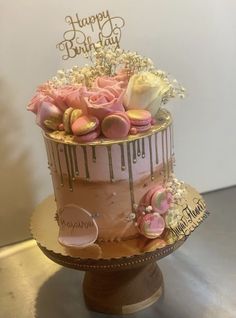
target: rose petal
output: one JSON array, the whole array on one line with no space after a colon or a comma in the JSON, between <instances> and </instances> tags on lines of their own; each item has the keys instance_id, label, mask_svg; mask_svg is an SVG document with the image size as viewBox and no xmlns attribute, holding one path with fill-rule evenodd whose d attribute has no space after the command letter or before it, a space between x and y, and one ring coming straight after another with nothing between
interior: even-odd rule
<instances>
[{"instance_id":1,"label":"rose petal","mask_svg":"<svg viewBox=\"0 0 236 318\"><path fill-rule=\"evenodd\" d=\"M104 117L117 111L121 111L124 112L124 108L122 104L117 100L119 99L115 99L110 102L105 103L101 104L94 103L87 98L87 100L85 97L86 104L87 102L88 112L89 114L94 116L98 118L100 121L104 119Z\"/></svg>"}]
</instances>

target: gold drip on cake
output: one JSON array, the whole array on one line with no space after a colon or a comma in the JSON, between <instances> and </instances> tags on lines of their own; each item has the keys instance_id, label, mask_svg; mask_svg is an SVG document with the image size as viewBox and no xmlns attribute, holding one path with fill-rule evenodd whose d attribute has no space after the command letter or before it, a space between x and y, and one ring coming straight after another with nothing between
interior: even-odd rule
<instances>
[{"instance_id":1,"label":"gold drip on cake","mask_svg":"<svg viewBox=\"0 0 236 318\"><path fill-rule=\"evenodd\" d=\"M171 155L174 156L174 131L173 122L170 126L171 134Z\"/></svg>"},{"instance_id":2,"label":"gold drip on cake","mask_svg":"<svg viewBox=\"0 0 236 318\"><path fill-rule=\"evenodd\" d=\"M164 146L164 131L161 132L161 137L162 153L162 161L163 177L164 177L163 180L165 184L166 178L166 165L165 161Z\"/></svg>"},{"instance_id":3,"label":"gold drip on cake","mask_svg":"<svg viewBox=\"0 0 236 318\"><path fill-rule=\"evenodd\" d=\"M96 147L95 146L91 146L92 148L92 160L95 164L96 160Z\"/></svg>"},{"instance_id":4,"label":"gold drip on cake","mask_svg":"<svg viewBox=\"0 0 236 318\"><path fill-rule=\"evenodd\" d=\"M111 146L107 146L108 158L109 165L110 181L113 182L114 182L114 175L113 166L112 159Z\"/></svg>"},{"instance_id":5,"label":"gold drip on cake","mask_svg":"<svg viewBox=\"0 0 236 318\"><path fill-rule=\"evenodd\" d=\"M142 138L142 158L145 158L145 140L146 139Z\"/></svg>"},{"instance_id":6,"label":"gold drip on cake","mask_svg":"<svg viewBox=\"0 0 236 318\"><path fill-rule=\"evenodd\" d=\"M171 162L171 168L173 174L174 171L174 167L173 169L174 161L174 138L173 123L171 123L170 127L169 125L170 135L170 150L171 148L170 152Z\"/></svg>"},{"instance_id":7,"label":"gold drip on cake","mask_svg":"<svg viewBox=\"0 0 236 318\"><path fill-rule=\"evenodd\" d=\"M79 176L79 172L77 158L76 150L76 146L72 146L73 157L74 161L75 173L76 176Z\"/></svg>"},{"instance_id":8,"label":"gold drip on cake","mask_svg":"<svg viewBox=\"0 0 236 318\"><path fill-rule=\"evenodd\" d=\"M86 146L82 146L84 158L85 170L86 178L87 180L91 178L90 177L88 165L87 150Z\"/></svg>"},{"instance_id":9,"label":"gold drip on cake","mask_svg":"<svg viewBox=\"0 0 236 318\"><path fill-rule=\"evenodd\" d=\"M137 143L137 156L139 157L141 154L140 144L140 140L138 138Z\"/></svg>"},{"instance_id":10,"label":"gold drip on cake","mask_svg":"<svg viewBox=\"0 0 236 318\"><path fill-rule=\"evenodd\" d=\"M72 153L72 147L73 146L69 145L68 146L69 161L71 170L72 181L75 181L75 176L74 167Z\"/></svg>"},{"instance_id":11,"label":"gold drip on cake","mask_svg":"<svg viewBox=\"0 0 236 318\"><path fill-rule=\"evenodd\" d=\"M56 148L57 158L59 168L60 176L60 185L63 186L64 186L63 176L61 164L59 149L58 149L60 145L61 144L56 144Z\"/></svg>"},{"instance_id":12,"label":"gold drip on cake","mask_svg":"<svg viewBox=\"0 0 236 318\"><path fill-rule=\"evenodd\" d=\"M158 146L157 135L159 133L155 133L154 137L155 135L155 150L156 164L160 163L159 162L158 150Z\"/></svg>"},{"instance_id":13,"label":"gold drip on cake","mask_svg":"<svg viewBox=\"0 0 236 318\"><path fill-rule=\"evenodd\" d=\"M173 172L173 165L172 150L172 125L171 125L168 127L169 131L169 135L170 139L169 137L170 147L170 164L172 174Z\"/></svg>"},{"instance_id":14,"label":"gold drip on cake","mask_svg":"<svg viewBox=\"0 0 236 318\"><path fill-rule=\"evenodd\" d=\"M166 129L165 132L165 146L166 162L166 167L167 177L167 181L169 178L169 164L168 149L168 137L167 133L168 133Z\"/></svg>"},{"instance_id":15,"label":"gold drip on cake","mask_svg":"<svg viewBox=\"0 0 236 318\"><path fill-rule=\"evenodd\" d=\"M69 146L64 144L64 153L66 164L67 172L68 176L69 190L72 191L73 191L72 179L70 171L69 160L68 156L67 149Z\"/></svg>"},{"instance_id":16,"label":"gold drip on cake","mask_svg":"<svg viewBox=\"0 0 236 318\"><path fill-rule=\"evenodd\" d=\"M50 169L52 164L51 163L50 152L49 154L48 143L49 141L45 139L44 138L46 151L47 155L48 163L48 168Z\"/></svg>"},{"instance_id":17,"label":"gold drip on cake","mask_svg":"<svg viewBox=\"0 0 236 318\"><path fill-rule=\"evenodd\" d=\"M54 146L52 141L49 142L49 144L51 149L51 153L53 155L51 156L53 164L52 163L52 167L54 167L54 169L57 173L57 170L55 158L54 150Z\"/></svg>"},{"instance_id":18,"label":"gold drip on cake","mask_svg":"<svg viewBox=\"0 0 236 318\"><path fill-rule=\"evenodd\" d=\"M63 185L65 181L63 182L64 173L68 175L69 181L69 188L72 189L74 180L81 174L81 169L79 163L80 154L78 153L79 147L82 148L84 163L83 171L87 180L90 179L89 163L93 162L96 163L97 161L96 147L102 146L107 148L109 166L110 180L114 181L115 168L113 160L112 145L119 145L121 152L121 170L125 170L127 165L126 161L125 144L129 143L132 167L138 160L138 156L143 158L147 157L150 167L150 174L152 181L154 177L155 166L162 163L163 176L164 182L168 179L171 171L173 171L173 161L170 155L173 151L173 142L171 120L170 114L167 111L163 110L159 113L160 121L157 117L157 122L149 131L135 135L130 135L120 140L98 139L90 143L82 144L78 143L74 137L74 136L66 134L64 131L50 132L52 133L46 132L44 134L48 156L49 165L51 169L53 168L60 176L61 185ZM61 148L64 149L64 158L59 152ZM87 146L91 147L91 154L89 150L89 154ZM66 162L63 166L62 162Z\"/></svg>"},{"instance_id":19,"label":"gold drip on cake","mask_svg":"<svg viewBox=\"0 0 236 318\"><path fill-rule=\"evenodd\" d=\"M134 207L135 201L134 194L133 181L132 164L131 155L130 146L130 142L128 142L126 143L127 149L127 154L128 164L129 180L130 195L131 201L131 208L133 213L135 213L136 212Z\"/></svg>"},{"instance_id":20,"label":"gold drip on cake","mask_svg":"<svg viewBox=\"0 0 236 318\"><path fill-rule=\"evenodd\" d=\"M133 141L132 144L133 150L132 148L133 152L133 163L135 164L137 162L136 151L136 141Z\"/></svg>"},{"instance_id":21,"label":"gold drip on cake","mask_svg":"<svg viewBox=\"0 0 236 318\"><path fill-rule=\"evenodd\" d=\"M148 136L149 145L149 149L150 165L150 173L151 179L153 182L154 178L153 166L153 162L152 147L152 136Z\"/></svg>"},{"instance_id":22,"label":"gold drip on cake","mask_svg":"<svg viewBox=\"0 0 236 318\"><path fill-rule=\"evenodd\" d=\"M123 143L121 144L119 144L121 151L121 169L123 172L126 168L125 161L124 146Z\"/></svg>"}]
</instances>

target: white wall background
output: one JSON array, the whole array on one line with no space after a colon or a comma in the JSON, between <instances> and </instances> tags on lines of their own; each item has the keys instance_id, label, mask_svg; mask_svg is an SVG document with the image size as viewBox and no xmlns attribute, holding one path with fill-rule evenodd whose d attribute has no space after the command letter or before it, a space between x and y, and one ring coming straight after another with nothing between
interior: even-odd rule
<instances>
[{"instance_id":1,"label":"white wall background","mask_svg":"<svg viewBox=\"0 0 236 318\"><path fill-rule=\"evenodd\" d=\"M83 18L108 8L112 15L122 16L126 22L121 43L123 48L137 51L152 58L158 67L169 72L187 88L188 94L186 99L170 105L175 121L175 132L176 172L178 177L193 185L202 192L229 186L236 184L236 123L235 91L236 81L236 0L147 0L143 1L127 0L112 1L104 0L95 1L61 0L7 0L0 0L0 107L1 111L0 124L0 138L1 168L0 172L1 188L1 211L0 216L2 243L23 238L28 235L28 220L34 206L53 190L47 168L45 151L39 128L35 126L33 114L26 112L26 105L34 93L36 86L54 75L57 69L80 63L79 59L62 61L60 52L55 48L67 27L64 21L65 16L77 13ZM9 231L10 221L14 230Z\"/></svg>"}]
</instances>

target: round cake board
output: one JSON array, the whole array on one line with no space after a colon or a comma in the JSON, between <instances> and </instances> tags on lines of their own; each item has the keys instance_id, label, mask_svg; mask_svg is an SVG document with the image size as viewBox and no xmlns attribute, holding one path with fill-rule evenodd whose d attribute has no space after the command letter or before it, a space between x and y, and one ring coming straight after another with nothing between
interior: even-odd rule
<instances>
[{"instance_id":1,"label":"round cake board","mask_svg":"<svg viewBox=\"0 0 236 318\"><path fill-rule=\"evenodd\" d=\"M186 184L186 189L180 203L176 207L176 213L181 211L182 215L180 226L175 228L176 233L181 234L177 241L169 240L167 246L143 253L141 247L144 240L142 237L118 242L103 242L95 243L85 248L68 249L58 243L58 225L55 219L56 209L56 204L53 196L50 196L37 206L32 216L31 223L31 232L38 245L45 255L53 261L63 266L74 269L81 270L86 272L83 284L83 288L85 301L89 309L99 312L114 314L128 314L145 308L151 305L161 296L163 288L163 279L162 274L156 262L162 258L170 254L183 244L186 239L191 233L205 218L208 214L203 200L196 190Z\"/></svg>"},{"instance_id":2,"label":"round cake board","mask_svg":"<svg viewBox=\"0 0 236 318\"><path fill-rule=\"evenodd\" d=\"M121 242L95 244L89 248L83 253L79 251L80 257L70 255L66 249L58 243L58 226L55 217L56 206L53 195L41 202L35 210L32 216L31 225L32 234L38 245L45 255L53 261L63 266L79 270L86 271L83 284L83 288L85 301L89 309L99 312L114 314L126 314L138 311L147 307L154 303L161 296L163 288L163 281L162 274L156 262L158 260L168 255L182 245L185 239L180 240L173 244L156 250L152 252L140 253L138 249L139 244L138 239L129 240ZM100 256L102 252L103 257Z\"/></svg>"}]
</instances>

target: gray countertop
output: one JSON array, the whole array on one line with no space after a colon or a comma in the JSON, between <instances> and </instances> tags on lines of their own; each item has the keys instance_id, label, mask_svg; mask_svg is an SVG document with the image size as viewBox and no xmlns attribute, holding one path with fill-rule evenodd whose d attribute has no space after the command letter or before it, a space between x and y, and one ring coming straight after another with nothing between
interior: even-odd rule
<instances>
[{"instance_id":1,"label":"gray countertop","mask_svg":"<svg viewBox=\"0 0 236 318\"><path fill-rule=\"evenodd\" d=\"M135 314L128 315L128 317L197 318L236 318L236 250L235 246L236 238L236 187L227 189L209 193L204 196L211 214L208 218L191 236L184 245L174 253L158 262L164 276L165 286L164 296L152 306ZM55 264L44 256L32 239L24 242L0 249L0 318L30 318L34 317L47 318L109 317L111 316L95 313L87 310L83 300L82 288L83 272L67 269Z\"/></svg>"}]
</instances>

